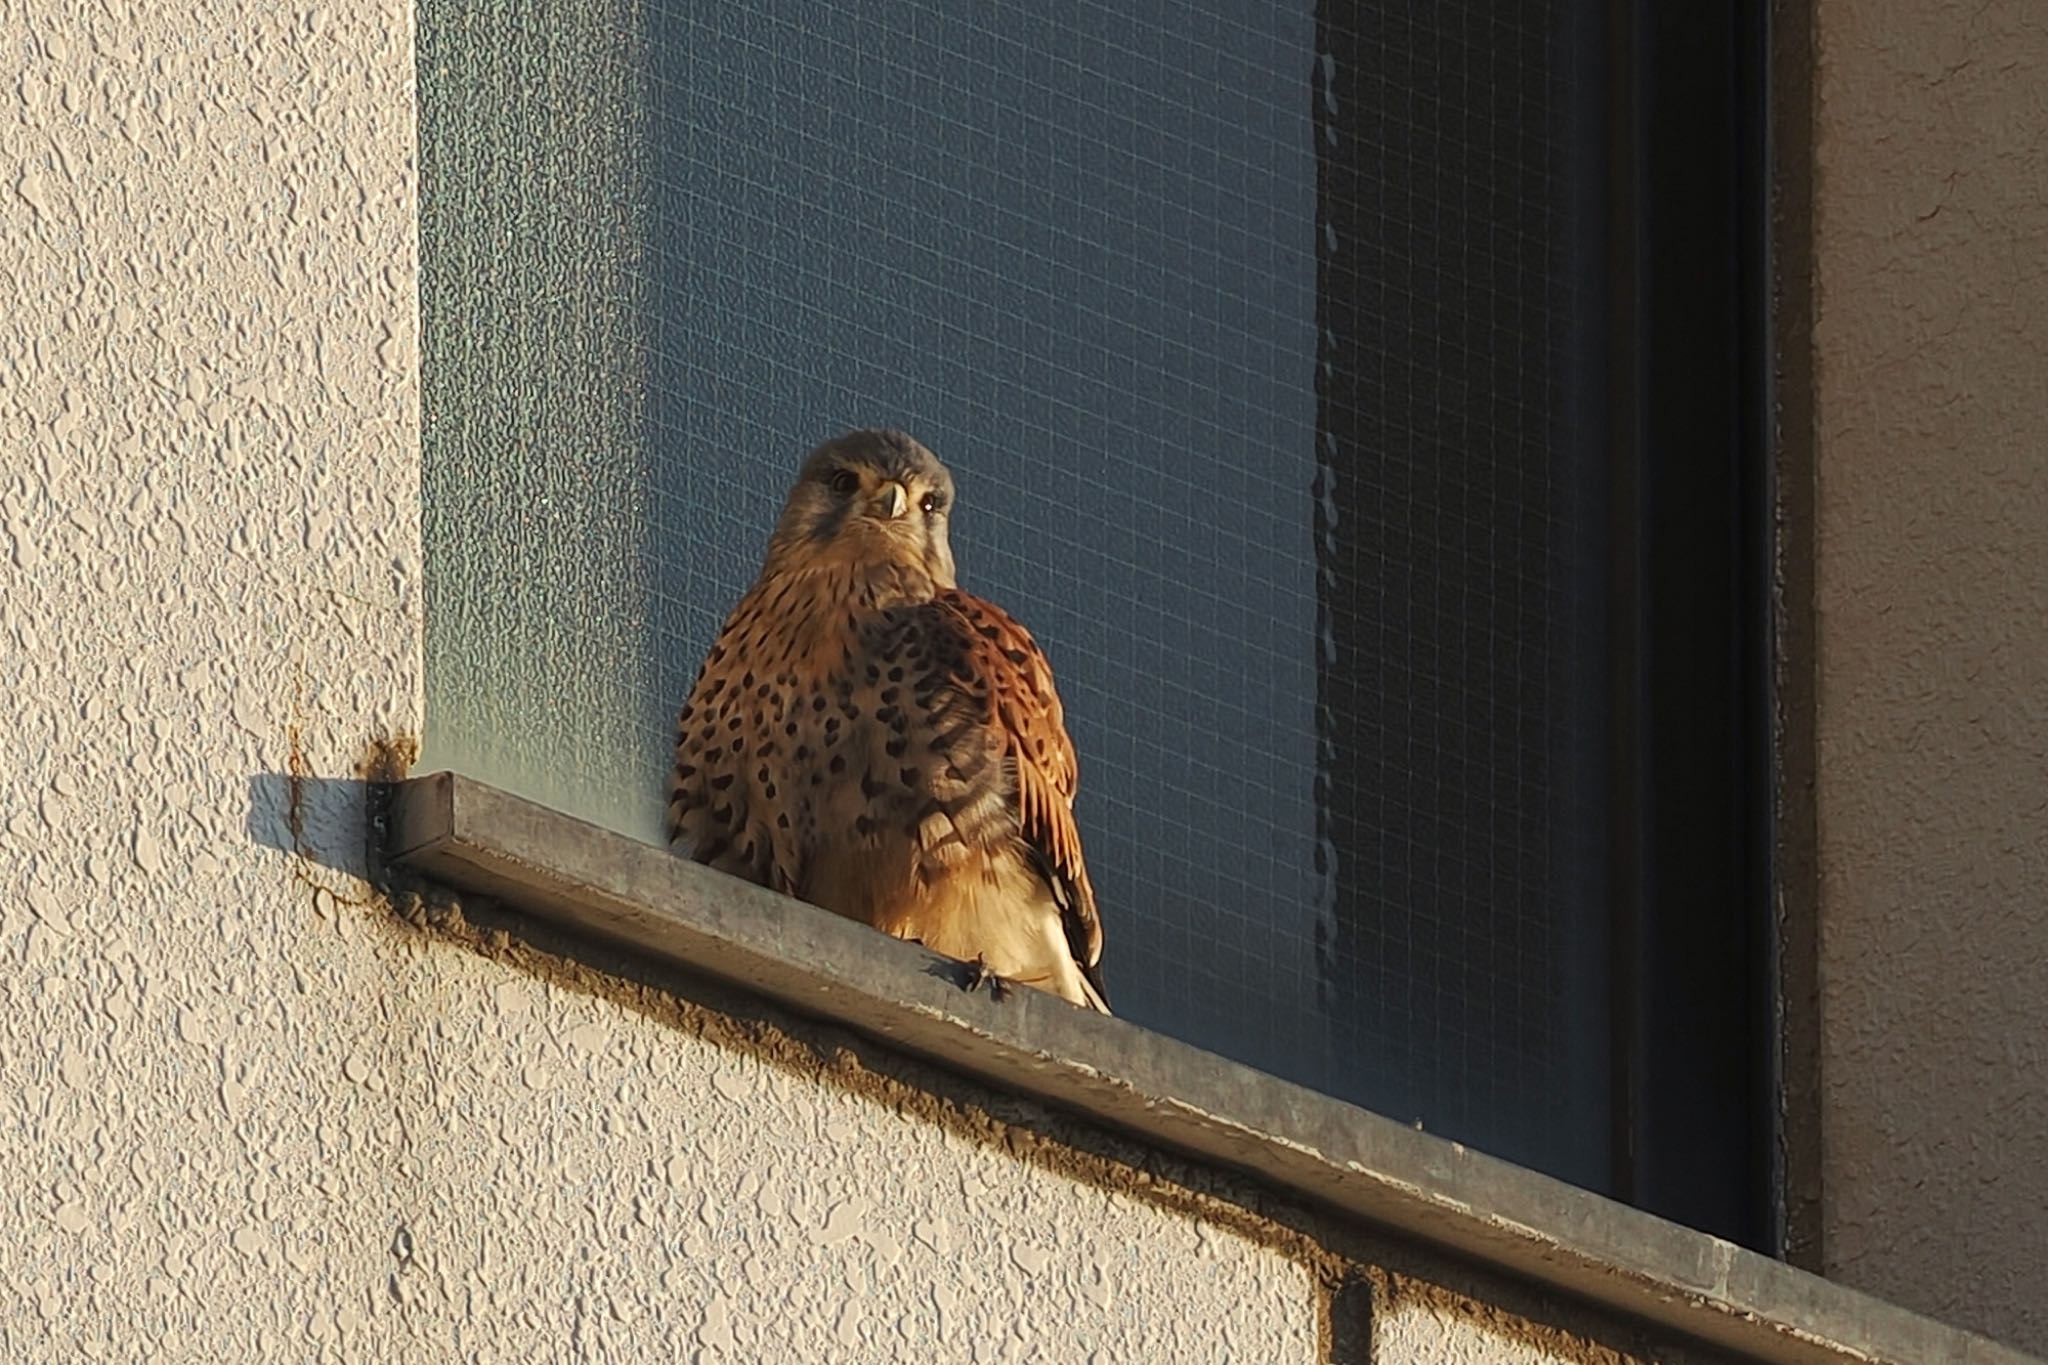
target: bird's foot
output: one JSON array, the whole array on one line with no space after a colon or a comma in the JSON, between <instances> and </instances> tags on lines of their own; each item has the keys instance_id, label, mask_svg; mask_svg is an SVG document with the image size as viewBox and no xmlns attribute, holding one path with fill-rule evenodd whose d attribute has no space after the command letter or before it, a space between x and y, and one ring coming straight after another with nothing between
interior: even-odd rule
<instances>
[{"instance_id":1,"label":"bird's foot","mask_svg":"<svg viewBox=\"0 0 2048 1365\"><path fill-rule=\"evenodd\" d=\"M967 964L962 988L971 993L987 985L992 1000L999 1002L1006 998L1011 987L1010 981L996 973L988 966L984 956L979 955Z\"/></svg>"}]
</instances>

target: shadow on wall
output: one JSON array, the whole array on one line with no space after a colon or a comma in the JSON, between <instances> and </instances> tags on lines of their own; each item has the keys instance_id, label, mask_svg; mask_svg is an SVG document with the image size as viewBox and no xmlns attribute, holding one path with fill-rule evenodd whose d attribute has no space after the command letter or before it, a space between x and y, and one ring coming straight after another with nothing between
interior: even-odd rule
<instances>
[{"instance_id":1,"label":"shadow on wall","mask_svg":"<svg viewBox=\"0 0 2048 1365\"><path fill-rule=\"evenodd\" d=\"M247 832L257 844L293 854L309 863L356 878L369 878L373 864L371 843L381 826L372 819L374 782L359 778L324 778L295 773L261 772L249 778Z\"/></svg>"},{"instance_id":2,"label":"shadow on wall","mask_svg":"<svg viewBox=\"0 0 2048 1365\"><path fill-rule=\"evenodd\" d=\"M1332 1291L1329 1306L1331 1336L1329 1362L1333 1365L1371 1365L1373 1286L1371 1279L1360 1277L1346 1280Z\"/></svg>"}]
</instances>

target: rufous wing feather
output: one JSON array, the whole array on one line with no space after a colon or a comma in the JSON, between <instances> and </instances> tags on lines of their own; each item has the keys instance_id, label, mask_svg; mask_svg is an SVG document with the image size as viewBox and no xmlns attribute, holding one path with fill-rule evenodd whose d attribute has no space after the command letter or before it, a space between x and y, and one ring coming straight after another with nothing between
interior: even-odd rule
<instances>
[{"instance_id":1,"label":"rufous wing feather","mask_svg":"<svg viewBox=\"0 0 2048 1365\"><path fill-rule=\"evenodd\" d=\"M1101 957L1102 933L1093 889L1088 877L1073 809L1079 767L1047 660L1027 630L998 607L957 589L941 593L934 604L961 645L965 664L988 697L987 722L1001 740L1004 766L1014 777L1020 835L1061 903L1067 935L1076 961L1099 991L1096 969Z\"/></svg>"}]
</instances>

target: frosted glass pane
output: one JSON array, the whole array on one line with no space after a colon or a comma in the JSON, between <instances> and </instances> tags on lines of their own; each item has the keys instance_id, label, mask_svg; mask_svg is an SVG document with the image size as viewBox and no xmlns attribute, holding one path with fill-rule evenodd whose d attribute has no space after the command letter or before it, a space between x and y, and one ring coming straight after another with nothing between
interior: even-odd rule
<instances>
[{"instance_id":1,"label":"frosted glass pane","mask_svg":"<svg viewBox=\"0 0 2048 1365\"><path fill-rule=\"evenodd\" d=\"M649 404L652 208L645 62L635 57L638 6L602 3L426 4L421 20L424 501L428 638L426 764L464 771L615 828L649 834L648 737L664 708L650 605L658 452Z\"/></svg>"}]
</instances>

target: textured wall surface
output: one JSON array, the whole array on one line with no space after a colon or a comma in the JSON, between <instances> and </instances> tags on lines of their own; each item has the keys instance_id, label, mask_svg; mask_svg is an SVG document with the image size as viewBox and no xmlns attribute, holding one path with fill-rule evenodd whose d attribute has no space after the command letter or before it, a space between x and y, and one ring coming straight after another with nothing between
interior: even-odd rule
<instances>
[{"instance_id":1,"label":"textured wall surface","mask_svg":"<svg viewBox=\"0 0 2048 1365\"><path fill-rule=\"evenodd\" d=\"M1703 1365L1716 1358L1665 1342L1652 1347L1641 1357L1608 1344L1596 1344L1567 1330L1538 1324L1436 1286L1399 1276L1377 1275L1369 1361L1374 1365L1631 1365L1640 1358L1664 1365Z\"/></svg>"},{"instance_id":2,"label":"textured wall surface","mask_svg":"<svg viewBox=\"0 0 2048 1365\"><path fill-rule=\"evenodd\" d=\"M2048 480L2048 11L2035 0L1819 0L1816 162L1819 708L1824 1252L1831 1276L2034 1350L2048 1352L2048 1024Z\"/></svg>"}]
</instances>

